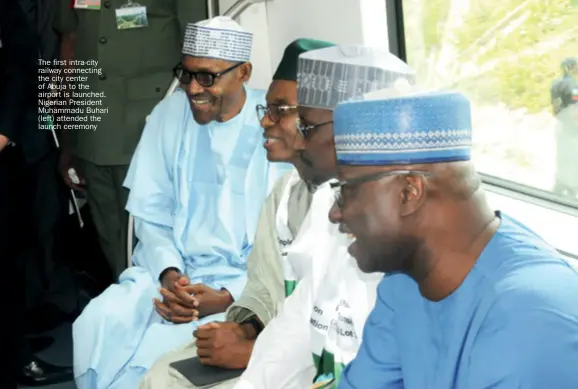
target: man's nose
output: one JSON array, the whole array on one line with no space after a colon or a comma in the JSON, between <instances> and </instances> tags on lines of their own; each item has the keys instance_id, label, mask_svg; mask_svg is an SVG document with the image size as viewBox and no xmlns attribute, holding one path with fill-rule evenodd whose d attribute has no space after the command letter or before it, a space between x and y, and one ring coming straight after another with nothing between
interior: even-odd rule
<instances>
[{"instance_id":1,"label":"man's nose","mask_svg":"<svg viewBox=\"0 0 578 389\"><path fill-rule=\"evenodd\" d=\"M338 224L342 222L342 217L341 212L339 206L335 200L329 212L329 218L330 222L334 224Z\"/></svg>"},{"instance_id":2,"label":"man's nose","mask_svg":"<svg viewBox=\"0 0 578 389\"><path fill-rule=\"evenodd\" d=\"M264 115L260 121L261 126L265 129L273 127L275 123L271 120L268 113L266 112L265 111Z\"/></svg>"},{"instance_id":3,"label":"man's nose","mask_svg":"<svg viewBox=\"0 0 578 389\"><path fill-rule=\"evenodd\" d=\"M196 79L196 78L193 77L191 81L187 86L187 90L190 95L196 95L200 94L204 92L204 87L201 86Z\"/></svg>"}]
</instances>

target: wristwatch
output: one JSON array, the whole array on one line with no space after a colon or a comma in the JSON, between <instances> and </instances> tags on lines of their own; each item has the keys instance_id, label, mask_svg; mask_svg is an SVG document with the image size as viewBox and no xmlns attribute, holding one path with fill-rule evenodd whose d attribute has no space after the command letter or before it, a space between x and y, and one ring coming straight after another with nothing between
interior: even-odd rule
<instances>
[{"instance_id":1,"label":"wristwatch","mask_svg":"<svg viewBox=\"0 0 578 389\"><path fill-rule=\"evenodd\" d=\"M258 320L254 317L251 318L242 322L241 324L248 324L252 326L254 329L257 337L260 334L264 328L260 321Z\"/></svg>"}]
</instances>

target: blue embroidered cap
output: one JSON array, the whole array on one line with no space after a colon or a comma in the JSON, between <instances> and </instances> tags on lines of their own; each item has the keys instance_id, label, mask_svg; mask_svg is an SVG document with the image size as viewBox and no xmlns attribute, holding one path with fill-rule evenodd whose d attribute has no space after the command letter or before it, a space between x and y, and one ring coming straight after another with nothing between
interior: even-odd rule
<instances>
[{"instance_id":1,"label":"blue embroidered cap","mask_svg":"<svg viewBox=\"0 0 578 389\"><path fill-rule=\"evenodd\" d=\"M338 163L344 165L402 165L447 162L470 160L472 139L470 102L464 95L454 92L436 92L341 103L334 112L334 130L335 144Z\"/></svg>"}]
</instances>

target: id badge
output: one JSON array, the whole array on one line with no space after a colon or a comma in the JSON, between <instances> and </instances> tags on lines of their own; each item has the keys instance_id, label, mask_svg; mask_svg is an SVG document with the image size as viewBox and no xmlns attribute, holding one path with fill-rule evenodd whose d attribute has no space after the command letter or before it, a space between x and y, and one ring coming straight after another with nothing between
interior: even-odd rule
<instances>
[{"instance_id":1,"label":"id badge","mask_svg":"<svg viewBox=\"0 0 578 389\"><path fill-rule=\"evenodd\" d=\"M127 4L116 10L116 19L117 29L121 30L128 29L148 27L148 21L146 7L134 2L129 0Z\"/></svg>"},{"instance_id":2,"label":"id badge","mask_svg":"<svg viewBox=\"0 0 578 389\"><path fill-rule=\"evenodd\" d=\"M100 10L101 8L101 0L74 0L74 8L77 9L96 10Z\"/></svg>"}]
</instances>

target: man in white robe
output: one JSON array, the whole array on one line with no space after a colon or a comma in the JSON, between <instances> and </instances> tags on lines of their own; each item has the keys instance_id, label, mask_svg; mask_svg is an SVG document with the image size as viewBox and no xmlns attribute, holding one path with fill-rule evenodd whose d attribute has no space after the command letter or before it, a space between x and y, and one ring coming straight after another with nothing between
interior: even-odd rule
<instances>
[{"instance_id":1,"label":"man in white robe","mask_svg":"<svg viewBox=\"0 0 578 389\"><path fill-rule=\"evenodd\" d=\"M135 389L149 367L162 355L186 342L199 324L224 319L226 309L240 296L246 281L246 258L253 245L259 212L274 183L288 169L287 165L268 163L262 146L263 136L255 110L256 105L264 103L265 92L248 89L245 85L251 74L250 57L253 37L230 18L219 17L187 26L183 49L183 60L174 70L184 87L157 105L150 116L132 161L125 183L130 192L127 209L135 217L135 230L138 241L132 260L135 266L126 270L120 277L118 284L113 285L88 305L73 327L75 380L79 389Z\"/></svg>"},{"instance_id":2,"label":"man in white robe","mask_svg":"<svg viewBox=\"0 0 578 389\"><path fill-rule=\"evenodd\" d=\"M304 146L304 140L297 128L297 66L299 54L321 48L335 46L330 43L301 37L288 45L275 73L266 98L267 106L258 107L266 140L267 158L273 162L289 162L296 168L280 179L266 201L261 213L253 248L248 258L247 267L248 280L242 295L230 308L227 314L228 323L220 323L216 326L209 324L199 328L196 334L199 340L193 339L180 350L169 353L158 361L147 374L140 385L140 389L166 388L181 389L196 388L193 384L178 371L170 366L171 363L199 356L204 364L229 369L246 367L258 334L275 316L281 307L286 296L291 294L296 284L307 270L310 257L306 255L296 255L295 247L291 247L300 229L308 220L310 206L315 195L315 187L319 184L308 165L303 162L300 156ZM220 384L214 388L223 389L234 386L235 379ZM294 260L292 264L288 263L289 250ZM307 249L301 245L303 251Z\"/></svg>"},{"instance_id":3,"label":"man in white robe","mask_svg":"<svg viewBox=\"0 0 578 389\"><path fill-rule=\"evenodd\" d=\"M248 367L234 389L276 389L335 388L338 384L343 367L354 357L361 341L361 334L365 321L375 301L375 290L381 274L367 275L360 272L354 260L348 255L349 238L339 232L337 227L329 222L328 213L334 203L335 195L328 182L320 194L323 198L311 210L313 220L309 229L301 228L299 235L306 238L312 258L312 269L300 282L291 296L287 298L282 311L262 332L255 345ZM317 173L336 177L336 159L333 135L333 111L339 102L358 99L364 94L396 84L407 85L414 82L414 71L400 60L386 51L357 45L350 45L318 50L303 54L299 58L298 100L299 104L300 127L306 141L306 149L302 156Z\"/></svg>"}]
</instances>

